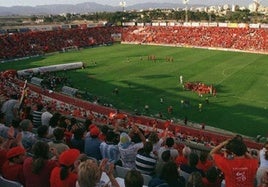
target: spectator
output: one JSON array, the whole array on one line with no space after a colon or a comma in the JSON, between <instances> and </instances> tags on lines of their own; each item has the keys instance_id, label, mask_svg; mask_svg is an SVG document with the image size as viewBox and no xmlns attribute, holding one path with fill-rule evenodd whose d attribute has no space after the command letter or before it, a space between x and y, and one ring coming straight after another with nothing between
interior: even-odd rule
<instances>
[{"instance_id":1,"label":"spectator","mask_svg":"<svg viewBox=\"0 0 268 187\"><path fill-rule=\"evenodd\" d=\"M189 174L193 173L194 172L199 172L202 176L203 177L205 176L204 172L196 167L198 163L199 159L198 155L195 153L190 153L189 157L188 164L181 164L180 167L181 170Z\"/></svg>"},{"instance_id":2,"label":"spectator","mask_svg":"<svg viewBox=\"0 0 268 187\"><path fill-rule=\"evenodd\" d=\"M164 151L169 150L170 150L171 158L171 159L175 160L178 156L179 155L178 150L177 150L173 147L175 143L173 138L172 137L168 137L167 139L166 137L165 145L160 148L158 152L158 157L161 161L161 156Z\"/></svg>"},{"instance_id":3,"label":"spectator","mask_svg":"<svg viewBox=\"0 0 268 187\"><path fill-rule=\"evenodd\" d=\"M268 142L265 142L263 147L259 152L259 165L256 176L257 182L257 186L260 185L262 176L268 171Z\"/></svg>"},{"instance_id":4,"label":"spectator","mask_svg":"<svg viewBox=\"0 0 268 187\"><path fill-rule=\"evenodd\" d=\"M7 126L10 126L12 122L12 120L14 120L18 118L19 118L19 103L17 94L13 93L13 95L12 93L9 100L5 101L1 109L1 112L5 114L5 122Z\"/></svg>"},{"instance_id":5,"label":"spectator","mask_svg":"<svg viewBox=\"0 0 268 187\"><path fill-rule=\"evenodd\" d=\"M0 113L0 136L4 138L7 138L7 132L9 128L5 125L5 114L1 112Z\"/></svg>"},{"instance_id":6,"label":"spectator","mask_svg":"<svg viewBox=\"0 0 268 187\"><path fill-rule=\"evenodd\" d=\"M90 126L92 123L92 121L88 118L86 118L86 119L83 125L84 125L84 129L87 130L88 130Z\"/></svg>"},{"instance_id":7,"label":"spectator","mask_svg":"<svg viewBox=\"0 0 268 187\"><path fill-rule=\"evenodd\" d=\"M51 141L48 142L49 147L51 148L55 148L58 153L59 154L60 154L64 151L68 149L69 149L69 147L64 141L64 130L60 128L55 128L57 129L54 129L53 133L55 140Z\"/></svg>"},{"instance_id":8,"label":"spectator","mask_svg":"<svg viewBox=\"0 0 268 187\"><path fill-rule=\"evenodd\" d=\"M39 141L42 141L47 142L51 141L48 137L48 133L49 127L44 125L42 125L38 127L37 130L37 135L36 139Z\"/></svg>"},{"instance_id":9,"label":"spectator","mask_svg":"<svg viewBox=\"0 0 268 187\"><path fill-rule=\"evenodd\" d=\"M152 142L153 146L153 152L157 157L158 151L160 148L162 144L165 140L166 136L165 136L159 139L158 135L156 131L152 131L149 136L148 139L148 141ZM166 135L166 133L164 134Z\"/></svg>"},{"instance_id":10,"label":"spectator","mask_svg":"<svg viewBox=\"0 0 268 187\"><path fill-rule=\"evenodd\" d=\"M58 126L60 118L61 118L61 114L57 112L55 113L54 113L49 122L49 130L48 135L49 137L53 136L53 132L56 127Z\"/></svg>"},{"instance_id":11,"label":"spectator","mask_svg":"<svg viewBox=\"0 0 268 187\"><path fill-rule=\"evenodd\" d=\"M3 177L9 180L17 181L18 182L24 185L25 183L25 181L23 173L23 164L25 157L26 150L23 147L17 146L12 148L7 152L7 157L8 159L4 164L2 168L2 171Z\"/></svg>"},{"instance_id":12,"label":"spectator","mask_svg":"<svg viewBox=\"0 0 268 187\"><path fill-rule=\"evenodd\" d=\"M106 135L106 141L102 142L100 145L100 149L102 156L102 158L107 158L110 163L112 163L116 164L120 159L120 154L118 146L118 144L115 144L115 139L117 135L116 133L111 130L109 130Z\"/></svg>"},{"instance_id":13,"label":"spectator","mask_svg":"<svg viewBox=\"0 0 268 187\"><path fill-rule=\"evenodd\" d=\"M200 172L192 172L189 177L187 182L186 183L186 187L204 187L202 180L202 176L201 176ZM207 185L206 187L208 187Z\"/></svg>"},{"instance_id":14,"label":"spectator","mask_svg":"<svg viewBox=\"0 0 268 187\"><path fill-rule=\"evenodd\" d=\"M213 166L214 164L212 160L208 158L209 154L210 153L206 151L202 151L200 154L199 161L197 165L197 168L203 171L204 173L208 171L207 170Z\"/></svg>"},{"instance_id":15,"label":"spectator","mask_svg":"<svg viewBox=\"0 0 268 187\"><path fill-rule=\"evenodd\" d=\"M85 140L85 147L84 151L86 155L94 158L101 161L102 157L100 150L100 144L102 143L99 139L98 137L100 133L100 131L98 127L94 125L95 126L91 126L90 131L90 136L86 137Z\"/></svg>"},{"instance_id":16,"label":"spectator","mask_svg":"<svg viewBox=\"0 0 268 187\"><path fill-rule=\"evenodd\" d=\"M8 159L7 154L11 147L13 147L18 146L23 147L21 140L22 136L22 134L20 132L15 135L15 130L12 126L8 128L7 135L7 139L5 139L0 136L0 175L2 172L2 168L4 164Z\"/></svg>"},{"instance_id":17,"label":"spectator","mask_svg":"<svg viewBox=\"0 0 268 187\"><path fill-rule=\"evenodd\" d=\"M173 161L168 161L163 167L160 175L160 179L162 179L166 182L167 182L170 187L184 187L185 185L185 179L181 176L179 174L178 169L176 165Z\"/></svg>"},{"instance_id":18,"label":"spectator","mask_svg":"<svg viewBox=\"0 0 268 187\"><path fill-rule=\"evenodd\" d=\"M135 163L136 155L139 149L143 148L144 144L146 140L144 136L137 126L133 125L131 130L129 134L132 135L137 133L142 141L143 142L137 143L132 142L130 136L124 132L120 134L120 138L119 147L120 154L123 167L129 168L131 169L135 168Z\"/></svg>"},{"instance_id":19,"label":"spectator","mask_svg":"<svg viewBox=\"0 0 268 187\"><path fill-rule=\"evenodd\" d=\"M185 146L182 151L182 155L179 155L176 159L176 161L175 161L178 166L179 166L183 164L188 164L188 158L191 152L191 149L189 147Z\"/></svg>"},{"instance_id":20,"label":"spectator","mask_svg":"<svg viewBox=\"0 0 268 187\"><path fill-rule=\"evenodd\" d=\"M50 153L48 143L39 141L34 144L32 149L33 155L33 156L28 158L24 161L23 168L23 173L25 177L25 187L37 187L35 186L42 187L49 187L50 185L49 181L51 172L54 167L58 166L58 164L57 160L58 154L56 150L53 150L52 154L54 155L53 159L49 159Z\"/></svg>"},{"instance_id":21,"label":"spectator","mask_svg":"<svg viewBox=\"0 0 268 187\"><path fill-rule=\"evenodd\" d=\"M19 132L20 134L21 130L20 124L21 120L19 119L14 120L12 121L11 125L14 129L14 137L16 137Z\"/></svg>"},{"instance_id":22,"label":"spectator","mask_svg":"<svg viewBox=\"0 0 268 187\"><path fill-rule=\"evenodd\" d=\"M107 132L109 131L109 127L106 125L102 125L100 129L101 131L98 138L102 141L105 141L106 139Z\"/></svg>"},{"instance_id":23,"label":"spectator","mask_svg":"<svg viewBox=\"0 0 268 187\"><path fill-rule=\"evenodd\" d=\"M145 142L144 146L142 149L138 150L138 154L136 156L136 162L135 160L136 165L136 169L142 173L145 174L150 175L154 175L155 173L155 169L157 161L155 156L154 156L152 152L153 148L152 142Z\"/></svg>"},{"instance_id":24,"label":"spectator","mask_svg":"<svg viewBox=\"0 0 268 187\"><path fill-rule=\"evenodd\" d=\"M30 150L31 149L33 145L37 140L34 133L32 132L33 126L31 121L27 119L25 119L20 122L20 126L22 130L22 143L24 147L26 150Z\"/></svg>"},{"instance_id":25,"label":"spectator","mask_svg":"<svg viewBox=\"0 0 268 187\"><path fill-rule=\"evenodd\" d=\"M80 154L79 150L75 149L69 149L65 151L59 156L59 161L60 167L55 167L52 171L50 177L50 186L53 187L75 187L76 182L77 178L77 169L80 163L78 159L79 159Z\"/></svg>"},{"instance_id":26,"label":"spectator","mask_svg":"<svg viewBox=\"0 0 268 187\"><path fill-rule=\"evenodd\" d=\"M144 181L143 177L139 171L133 169L129 171L126 174L124 181L125 187L142 187L144 183Z\"/></svg>"},{"instance_id":27,"label":"spectator","mask_svg":"<svg viewBox=\"0 0 268 187\"><path fill-rule=\"evenodd\" d=\"M113 174L114 172L114 166L113 164L109 164L109 167L107 168L108 161L107 159L103 159L100 164L100 166L98 166L96 162L90 159L88 159L80 164L79 166L78 173L78 185L77 183L76 187L91 187L102 186L101 176L103 171L106 173L111 183L111 185L108 184L108 186L106 183L105 187L119 187L119 185L116 180Z\"/></svg>"},{"instance_id":28,"label":"spectator","mask_svg":"<svg viewBox=\"0 0 268 187\"><path fill-rule=\"evenodd\" d=\"M24 106L20 115L20 119L23 120L24 119L28 119L32 121L32 119L33 121L32 110L31 106Z\"/></svg>"},{"instance_id":29,"label":"spectator","mask_svg":"<svg viewBox=\"0 0 268 187\"><path fill-rule=\"evenodd\" d=\"M0 136L0 174L2 174L2 169L3 165L7 159L7 153L8 149L5 148L5 142L6 140Z\"/></svg>"},{"instance_id":30,"label":"spectator","mask_svg":"<svg viewBox=\"0 0 268 187\"><path fill-rule=\"evenodd\" d=\"M261 180L259 185L256 187L267 187L268 185L268 171L266 171L266 173L265 171L261 177Z\"/></svg>"},{"instance_id":31,"label":"spectator","mask_svg":"<svg viewBox=\"0 0 268 187\"><path fill-rule=\"evenodd\" d=\"M51 106L47 106L46 111L43 112L41 116L41 121L42 125L46 125L49 126L49 122L53 115L52 112L52 107Z\"/></svg>"},{"instance_id":32,"label":"spectator","mask_svg":"<svg viewBox=\"0 0 268 187\"><path fill-rule=\"evenodd\" d=\"M165 164L166 163L173 160L171 160L170 150L167 150L163 152L161 156L162 156L162 159L157 161L155 172L156 172L156 176L157 176L159 177L161 173L162 169Z\"/></svg>"},{"instance_id":33,"label":"spectator","mask_svg":"<svg viewBox=\"0 0 268 187\"><path fill-rule=\"evenodd\" d=\"M243 141L237 138L232 138L234 139L224 141L212 149L210 153L216 165L224 174L225 178L226 186L237 186L250 187L254 186L255 177L258 166L258 161L257 159L253 159L250 154L247 153L247 148ZM221 154L219 154L221 149L225 146L226 148L226 156Z\"/></svg>"},{"instance_id":34,"label":"spectator","mask_svg":"<svg viewBox=\"0 0 268 187\"><path fill-rule=\"evenodd\" d=\"M32 116L33 116L33 123L34 127L38 127L42 125L41 117L43 112L43 104L39 103L35 105Z\"/></svg>"},{"instance_id":35,"label":"spectator","mask_svg":"<svg viewBox=\"0 0 268 187\"><path fill-rule=\"evenodd\" d=\"M202 181L204 185L204 187L221 187L222 180L221 173L215 166L211 166L213 167L209 168L205 174L205 177L202 178Z\"/></svg>"},{"instance_id":36,"label":"spectator","mask_svg":"<svg viewBox=\"0 0 268 187\"><path fill-rule=\"evenodd\" d=\"M85 134L85 132L84 128L80 127L76 128L73 132L73 137L71 139L71 147L77 149L81 152L84 152L85 142L84 138Z\"/></svg>"}]
</instances>

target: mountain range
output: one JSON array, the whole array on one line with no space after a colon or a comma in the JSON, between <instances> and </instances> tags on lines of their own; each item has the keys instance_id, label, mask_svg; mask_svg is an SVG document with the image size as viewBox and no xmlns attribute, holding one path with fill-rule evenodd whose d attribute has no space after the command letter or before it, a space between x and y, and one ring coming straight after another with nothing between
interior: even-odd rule
<instances>
[{"instance_id":1,"label":"mountain range","mask_svg":"<svg viewBox=\"0 0 268 187\"><path fill-rule=\"evenodd\" d=\"M105 12L103 11L109 12L122 11L122 7L118 6L104 5L92 2L85 2L87 3L82 3L74 5L70 4L59 4L49 5L27 6L18 6L6 7L0 6L0 16L21 15L27 16L32 15L47 15L51 14L72 13L84 13L101 12ZM181 3L139 3L141 4L130 5L132 6L127 6L126 10L137 10L153 8L167 8L182 7L186 6ZM203 5L190 5L193 6L205 6Z\"/></svg>"}]
</instances>

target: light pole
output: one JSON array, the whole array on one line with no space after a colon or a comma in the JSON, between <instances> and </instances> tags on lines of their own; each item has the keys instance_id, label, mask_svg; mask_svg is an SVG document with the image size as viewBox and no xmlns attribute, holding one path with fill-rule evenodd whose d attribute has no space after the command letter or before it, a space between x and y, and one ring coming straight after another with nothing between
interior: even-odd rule
<instances>
[{"instance_id":1,"label":"light pole","mask_svg":"<svg viewBox=\"0 0 268 187\"><path fill-rule=\"evenodd\" d=\"M123 27L124 18L125 20L124 14L126 5L126 1L122 0L121 2L120 0L119 6L123 7L122 8L122 19L121 24Z\"/></svg>"},{"instance_id":2,"label":"light pole","mask_svg":"<svg viewBox=\"0 0 268 187\"><path fill-rule=\"evenodd\" d=\"M122 6L122 12L126 11L125 10L126 5L126 1L122 0L119 4L121 8Z\"/></svg>"},{"instance_id":3,"label":"light pole","mask_svg":"<svg viewBox=\"0 0 268 187\"><path fill-rule=\"evenodd\" d=\"M183 0L183 4L187 5L186 6L185 11L185 21L187 24L188 20L188 6L189 0Z\"/></svg>"}]
</instances>

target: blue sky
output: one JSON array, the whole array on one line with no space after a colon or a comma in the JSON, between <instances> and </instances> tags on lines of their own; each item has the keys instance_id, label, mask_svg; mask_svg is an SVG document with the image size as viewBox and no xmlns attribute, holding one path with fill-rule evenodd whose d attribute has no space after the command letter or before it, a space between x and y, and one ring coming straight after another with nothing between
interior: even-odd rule
<instances>
[{"instance_id":1,"label":"blue sky","mask_svg":"<svg viewBox=\"0 0 268 187\"><path fill-rule=\"evenodd\" d=\"M53 4L76 4L86 2L96 2L101 4L105 4L114 6L118 6L120 1L123 1L121 0L0 0L0 6L3 6L8 7L17 5L30 6L42 5ZM246 5L246 6L250 3L254 1L252 0L189 0L189 4L205 4L210 5L227 4L231 4ZM150 2L168 2L173 3L178 2L182 2L182 0L125 0L127 4L127 5L131 5L139 3ZM261 0L261 4L268 6L268 0Z\"/></svg>"}]
</instances>

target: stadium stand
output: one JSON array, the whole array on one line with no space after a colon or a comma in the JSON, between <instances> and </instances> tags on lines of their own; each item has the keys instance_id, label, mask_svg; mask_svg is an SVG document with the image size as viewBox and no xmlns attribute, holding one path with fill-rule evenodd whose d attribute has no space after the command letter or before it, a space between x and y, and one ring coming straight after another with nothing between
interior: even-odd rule
<instances>
[{"instance_id":1,"label":"stadium stand","mask_svg":"<svg viewBox=\"0 0 268 187\"><path fill-rule=\"evenodd\" d=\"M159 45L185 46L209 48L214 49L223 49L247 51L253 52L264 53L268 53L267 38L268 30L264 28L252 28L248 27L240 28L234 28L214 26L209 27L197 26L199 27L179 26L144 26L140 27L136 26L131 26L127 27L101 27L79 28L62 29L47 31L24 32L20 33L4 34L0 35L0 45L4 47L0 51L0 59L5 60L40 55L53 52L62 52L63 49L67 49L74 48L78 50L80 48L111 44L115 41L112 36L121 36L122 43L146 44Z\"/></svg>"},{"instance_id":2,"label":"stadium stand","mask_svg":"<svg viewBox=\"0 0 268 187\"><path fill-rule=\"evenodd\" d=\"M239 50L252 51L267 52L267 45L266 38L268 33L267 29L251 28L239 28L217 27L190 27L176 26L172 27L168 26L164 27L158 26L153 26L139 27L136 26L132 27L126 27L123 29L122 40L124 42L130 43L166 45L181 46L203 47L210 48L215 48L228 49ZM261 38L260 42L257 41Z\"/></svg>"},{"instance_id":3,"label":"stadium stand","mask_svg":"<svg viewBox=\"0 0 268 187\"><path fill-rule=\"evenodd\" d=\"M63 49L73 48L74 46L78 49L82 47L89 47L101 45L105 45L113 43L113 38L112 40L111 34L116 33L121 33L121 27L93 27L91 28L81 29L79 28L65 29L46 31L26 32L22 33L4 34L0 36L0 45L4 47L0 51L0 59L5 60L30 56L41 55L45 53L55 52L59 52Z\"/></svg>"},{"instance_id":4,"label":"stadium stand","mask_svg":"<svg viewBox=\"0 0 268 187\"><path fill-rule=\"evenodd\" d=\"M134 26L132 27L103 27L62 29L50 31L22 32L22 33L4 34L0 36L0 45L4 46L0 51L0 59L5 60L43 54L46 53L60 51L64 48L72 48L72 46L83 47L89 47L97 45L107 45L113 42L111 35L113 33L122 33L122 41L127 43L155 44L159 45L190 46L212 48L225 48L238 50L267 52L268 47L266 41L267 29L243 28L205 27L183 27L179 26L169 27L153 26L138 27ZM118 128L119 124L118 120L111 119L109 115L117 112L115 109L82 100L74 97L78 90L67 86L62 87L62 93L52 92L41 88L41 79L33 76L31 84L28 83L27 96L22 102L24 106L31 106L35 103L40 103L47 107L51 107L62 117L54 123L64 129L66 142L67 146L75 131L79 128L83 128L85 135L92 128L97 128L106 125L117 133L124 131L128 132L131 126L137 126L146 133L150 134L154 129L149 127L155 126L159 137L163 136L163 132L167 129L165 133L174 138L176 142L174 148L178 150L180 155L184 146L190 146L193 152L198 153L201 151L209 151L214 147L227 139L233 138L233 135L227 134L223 134L198 127L187 126L177 123L168 122L170 125L166 127L167 121L152 118L144 116L138 116L122 113L128 120L127 124ZM24 81L16 78L15 76L5 76L0 71L0 93L2 102L8 99L11 93L21 94ZM242 138L248 148L259 150L263 145L246 138ZM117 165L115 171L115 175L121 179L125 177L127 169ZM14 130L15 127L8 127L7 142L16 139L15 134L20 132ZM67 162L75 162L74 158L70 156L58 159ZM0 177L0 186L4 186L4 182L10 182L8 186L12 186L13 182ZM91 123L89 127L82 124L86 119L90 119ZM145 185L149 184L150 178L144 177ZM8 151L11 147L7 147L4 151Z\"/></svg>"}]
</instances>

